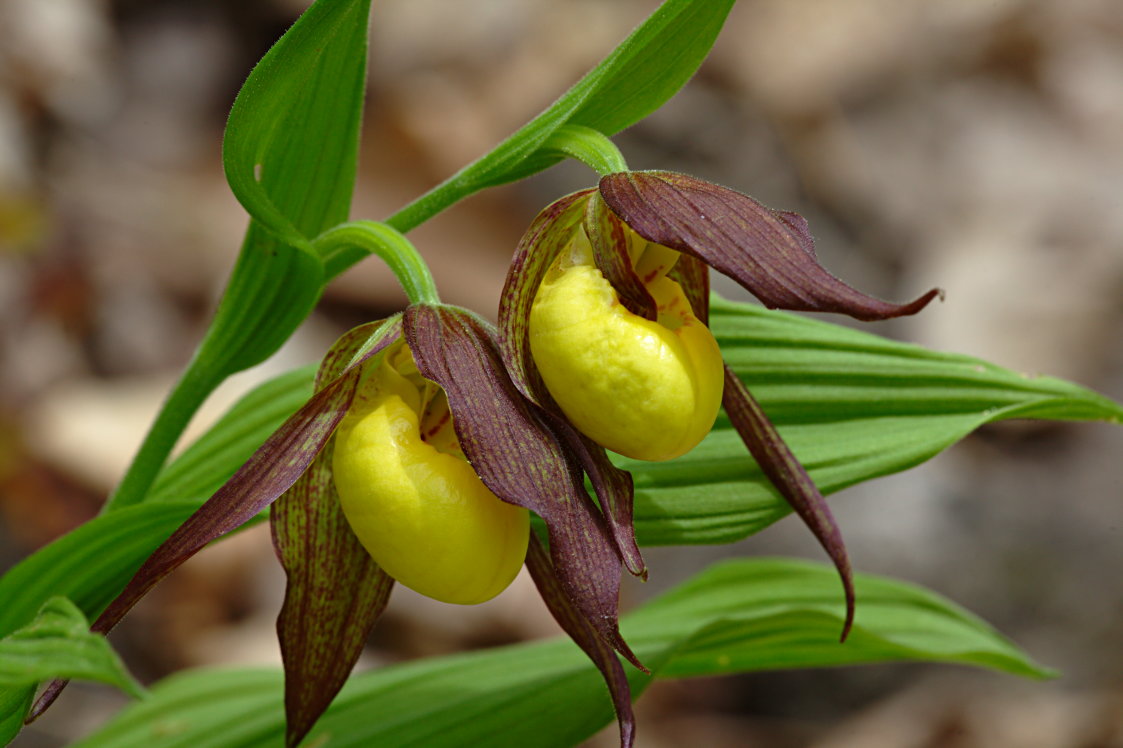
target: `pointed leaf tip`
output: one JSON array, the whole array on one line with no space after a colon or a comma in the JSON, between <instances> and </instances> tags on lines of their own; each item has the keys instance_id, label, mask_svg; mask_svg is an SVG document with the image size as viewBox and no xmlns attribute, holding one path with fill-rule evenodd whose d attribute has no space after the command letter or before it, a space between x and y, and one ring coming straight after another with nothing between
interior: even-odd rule
<instances>
[{"instance_id":1,"label":"pointed leaf tip","mask_svg":"<svg viewBox=\"0 0 1123 748\"><path fill-rule=\"evenodd\" d=\"M794 213L771 210L744 194L686 175L669 172L623 172L602 177L599 187L602 197L615 214L643 238L698 258L736 281L768 307L792 310L842 313L864 321L878 320L917 313L942 292L934 288L910 303L894 304L863 294L827 272L816 260L813 241L804 218Z\"/></svg>"}]
</instances>

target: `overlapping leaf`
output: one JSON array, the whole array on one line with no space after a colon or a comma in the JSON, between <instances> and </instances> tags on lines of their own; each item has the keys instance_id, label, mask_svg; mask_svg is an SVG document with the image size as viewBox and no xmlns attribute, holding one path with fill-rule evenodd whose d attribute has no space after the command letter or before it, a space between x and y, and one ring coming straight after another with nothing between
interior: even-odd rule
<instances>
[{"instance_id":1,"label":"overlapping leaf","mask_svg":"<svg viewBox=\"0 0 1123 748\"><path fill-rule=\"evenodd\" d=\"M720 564L623 619L624 631L660 677L680 677L768 669L913 660L979 665L1033 678L1049 675L986 624L938 596L900 582L863 575L856 577L862 603L851 639L838 645L837 578L829 567L783 560L743 560ZM310 745L319 737L340 748L376 745L483 746L533 745L542 748L574 746L610 721L613 713L596 671L578 649L568 640L553 640L388 667L354 677L309 737ZM283 731L279 673L274 671L216 670L179 675L154 688L150 699L129 709L78 746L82 748L196 748L255 748L275 745ZM650 680L636 672L631 680L637 694Z\"/></svg>"},{"instance_id":2,"label":"overlapping leaf","mask_svg":"<svg viewBox=\"0 0 1123 748\"><path fill-rule=\"evenodd\" d=\"M17 689L29 686L34 687L40 682L60 677L100 682L115 686L134 696L142 696L143 690L127 671L104 637L90 633L88 620L73 602L64 597L53 597L46 602L33 621L0 640L0 689Z\"/></svg>"},{"instance_id":3,"label":"overlapping leaf","mask_svg":"<svg viewBox=\"0 0 1123 748\"><path fill-rule=\"evenodd\" d=\"M1123 421L1123 407L1087 389L1060 379L1022 375L969 356L936 352L820 321L714 298L710 321L727 363L753 392L820 489L827 494L872 478L907 469L931 457L986 423L1013 418ZM642 545L727 543L758 531L790 512L756 465L744 457L740 440L727 421L720 419L713 432L691 453L670 463L645 463L619 458L616 462L632 472L636 487L636 525Z\"/></svg>"},{"instance_id":4,"label":"overlapping leaf","mask_svg":"<svg viewBox=\"0 0 1123 748\"><path fill-rule=\"evenodd\" d=\"M905 469L935 455L983 424L1009 418L1123 421L1123 407L1087 389L1057 379L1020 375L972 357L930 351L818 320L713 299L712 326L731 367L748 384L825 494L858 482ZM726 420L693 452L668 464L616 460L632 472L636 485L636 525L641 542L648 545L731 542L760 530L791 512L753 462ZM66 594L91 618L120 590L142 560L199 505L197 501L137 506L93 521L30 556L0 578L0 635L25 624L52 594ZM232 443L228 464L240 464L284 419L278 412L273 423L264 422ZM196 498L214 493L223 477L198 475ZM205 438L221 440L237 426L234 418Z\"/></svg>"},{"instance_id":5,"label":"overlapping leaf","mask_svg":"<svg viewBox=\"0 0 1123 748\"><path fill-rule=\"evenodd\" d=\"M251 223L218 310L197 353L161 411L125 477L107 503L107 511L144 501L153 481L191 417L209 394L230 374L255 365L274 353L311 311L320 296L324 282L323 263L312 253L307 240L347 218L354 181L366 67L368 0L320 0L313 4L254 70L235 103L224 139L224 163L231 187L250 213Z\"/></svg>"}]
</instances>

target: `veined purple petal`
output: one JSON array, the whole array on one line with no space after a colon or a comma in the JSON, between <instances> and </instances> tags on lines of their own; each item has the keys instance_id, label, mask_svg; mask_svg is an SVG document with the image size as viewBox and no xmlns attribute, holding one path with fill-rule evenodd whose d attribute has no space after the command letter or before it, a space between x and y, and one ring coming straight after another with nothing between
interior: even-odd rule
<instances>
[{"instance_id":1,"label":"veined purple petal","mask_svg":"<svg viewBox=\"0 0 1123 748\"><path fill-rule=\"evenodd\" d=\"M404 320L406 339L422 376L440 385L446 393L460 447L485 485L502 500L534 511L546 522L553 562L561 589L601 638L637 666L643 668L620 635L618 627L618 602L621 559L599 512L585 491L578 462L535 410L535 406L522 397L506 372L494 337L483 322L469 312L445 306L413 305L406 310Z\"/></svg>"},{"instance_id":2,"label":"veined purple petal","mask_svg":"<svg viewBox=\"0 0 1123 748\"><path fill-rule=\"evenodd\" d=\"M292 486L320 451L344 416L354 397L361 373L360 363L378 351L371 349L358 361L316 393L268 439L229 480L150 555L121 592L91 626L92 632L107 633L158 582L213 540L241 526ZM32 721L48 708L65 686L66 681L56 680L51 683L37 701L28 718ZM392 318L384 324L385 333L391 340L400 334L401 319Z\"/></svg>"},{"instance_id":3,"label":"veined purple petal","mask_svg":"<svg viewBox=\"0 0 1123 748\"><path fill-rule=\"evenodd\" d=\"M631 474L619 468L611 462L605 449L583 435L562 416L553 411L542 409L553 430L577 458L588 477L599 500L612 537L628 571L647 581L647 568L636 540L634 526L634 488Z\"/></svg>"},{"instance_id":4,"label":"veined purple petal","mask_svg":"<svg viewBox=\"0 0 1123 748\"><path fill-rule=\"evenodd\" d=\"M522 395L541 408L554 430L577 456L589 477L606 516L611 534L628 571L638 576L646 577L646 567L636 543L632 519L633 489L630 474L613 466L603 448L589 441L568 423L543 383L530 352L528 318L534 297L550 265L587 218L594 188L570 194L554 202L539 214L519 243L503 291L499 312L500 352L508 374ZM619 233L623 229L600 200L601 206L598 220L610 221Z\"/></svg>"},{"instance_id":5,"label":"veined purple petal","mask_svg":"<svg viewBox=\"0 0 1123 748\"><path fill-rule=\"evenodd\" d=\"M626 228L597 193L588 199L583 225L592 247L596 266L613 287L624 307L634 314L649 320L657 319L657 304L635 271L629 254Z\"/></svg>"},{"instance_id":6,"label":"veined purple petal","mask_svg":"<svg viewBox=\"0 0 1123 748\"><path fill-rule=\"evenodd\" d=\"M568 244L584 217L585 201L596 189L587 189L566 196L556 201L540 212L520 241L513 258L501 295L499 310L499 328L501 332L501 354L509 376L523 396L540 405L538 395L546 390L532 360L529 343L529 315L536 293L551 264L561 250Z\"/></svg>"},{"instance_id":7,"label":"veined purple petal","mask_svg":"<svg viewBox=\"0 0 1123 748\"><path fill-rule=\"evenodd\" d=\"M331 472L331 441L296 482L273 504L270 518L274 544L287 577L285 599L276 623L285 673L286 745L295 746L302 740L345 683L373 627L388 602L394 580L377 565L353 533L340 507ZM317 375L317 387L327 386L339 377L364 344L370 346L371 358L401 336L398 326L380 333L376 323L357 328L344 335L328 352Z\"/></svg>"},{"instance_id":8,"label":"veined purple petal","mask_svg":"<svg viewBox=\"0 0 1123 748\"><path fill-rule=\"evenodd\" d=\"M587 619L576 609L563 589L549 556L535 534L531 533L526 565L546 605L565 632L581 647L601 672L608 687L619 725L621 748L631 748L634 742L635 721L631 700L630 686L622 665L613 650L590 625Z\"/></svg>"},{"instance_id":9,"label":"veined purple petal","mask_svg":"<svg viewBox=\"0 0 1123 748\"><path fill-rule=\"evenodd\" d=\"M846 613L841 639L845 641L853 622L855 600L851 565L839 528L824 498L806 471L780 436L775 427L739 378L726 364L723 397L723 405L732 423L758 465L784 498L809 527L834 563L840 575L845 593Z\"/></svg>"},{"instance_id":10,"label":"veined purple petal","mask_svg":"<svg viewBox=\"0 0 1123 748\"><path fill-rule=\"evenodd\" d=\"M669 172L625 172L604 176L600 182L600 194L619 218L645 239L696 257L741 284L768 307L794 310L844 313L860 320L876 320L916 313L941 292L935 288L912 302L896 305L865 295L830 274L818 263L806 222L794 213L774 211L741 193L688 176Z\"/></svg>"}]
</instances>

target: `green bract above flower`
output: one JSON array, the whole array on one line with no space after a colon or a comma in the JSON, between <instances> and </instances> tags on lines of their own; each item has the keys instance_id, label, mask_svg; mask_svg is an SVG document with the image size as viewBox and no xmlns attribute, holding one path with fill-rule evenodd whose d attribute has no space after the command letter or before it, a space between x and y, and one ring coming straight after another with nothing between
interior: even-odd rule
<instances>
[{"instance_id":1,"label":"green bract above flower","mask_svg":"<svg viewBox=\"0 0 1123 748\"><path fill-rule=\"evenodd\" d=\"M697 444L712 426L720 401L748 449L774 485L817 536L840 571L848 603L844 639L853 617L852 574L841 535L821 494L742 382L721 364L720 353L707 329L709 296L707 265L731 277L772 308L843 313L865 321L916 313L940 292L933 290L908 304L894 305L859 293L819 266L806 222L794 213L774 211L740 193L684 175L666 172L622 172L603 176L598 187L562 197L539 214L519 244L507 278L499 313L503 357L515 383L526 397L576 427L594 450L605 448L638 459L661 460L681 455ZM630 507L630 495L619 502Z\"/></svg>"}]
</instances>

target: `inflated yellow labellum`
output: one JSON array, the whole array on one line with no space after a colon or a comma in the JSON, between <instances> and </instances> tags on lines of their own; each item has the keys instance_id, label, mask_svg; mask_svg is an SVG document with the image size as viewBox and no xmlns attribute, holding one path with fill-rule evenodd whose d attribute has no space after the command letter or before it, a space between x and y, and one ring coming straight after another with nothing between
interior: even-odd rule
<instances>
[{"instance_id":1,"label":"inflated yellow labellum","mask_svg":"<svg viewBox=\"0 0 1123 748\"><path fill-rule=\"evenodd\" d=\"M368 377L353 407L336 432L332 473L343 511L358 538L377 563L398 582L425 595L448 603L473 604L491 599L511 583L525 559L530 521L527 510L501 501L480 480L459 449L443 390L419 375L408 348L403 342L389 351L377 369Z\"/></svg>"},{"instance_id":2,"label":"inflated yellow labellum","mask_svg":"<svg viewBox=\"0 0 1123 748\"><path fill-rule=\"evenodd\" d=\"M543 279L531 308L529 324L531 354L549 392L572 423L588 437L608 449L636 459L665 460L680 456L696 446L712 427L722 400L723 374L721 353L709 329L695 317L680 285L665 276L679 255L672 250L652 243L631 252L635 269L658 307L658 319L651 321L632 313L620 303L616 292L594 264L588 239L579 231L565 251L561 252Z\"/></svg>"}]
</instances>

